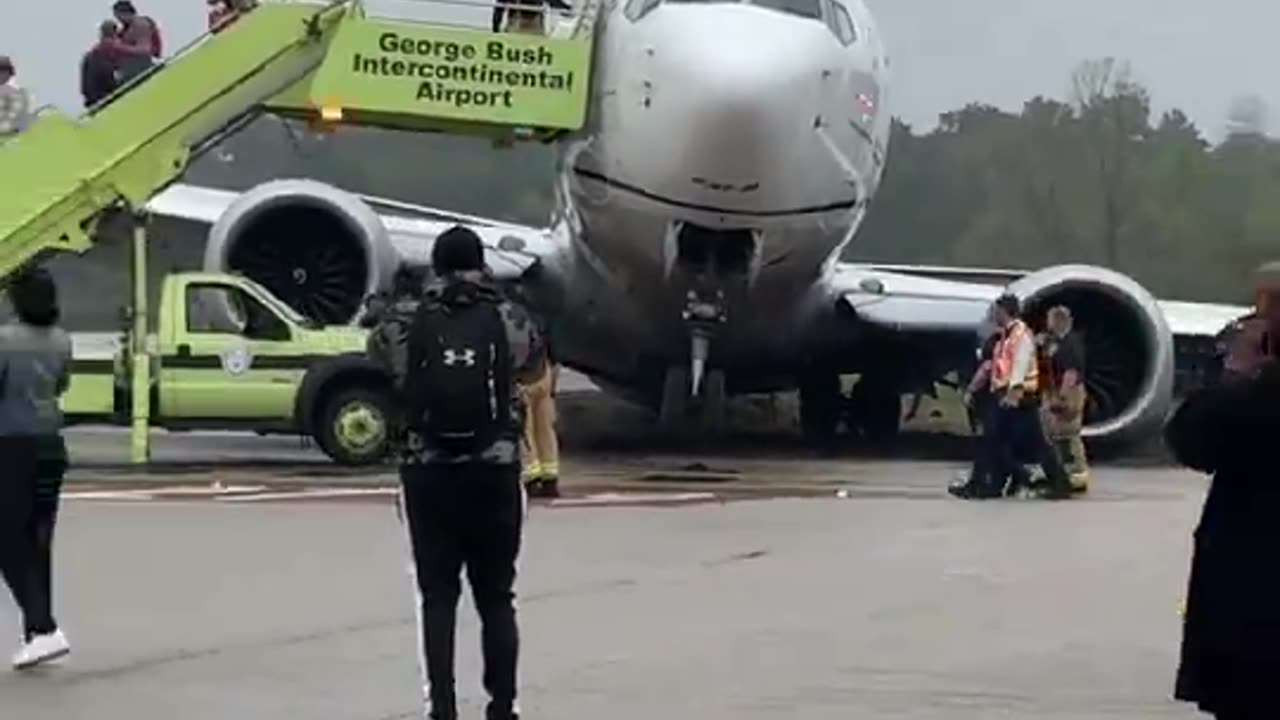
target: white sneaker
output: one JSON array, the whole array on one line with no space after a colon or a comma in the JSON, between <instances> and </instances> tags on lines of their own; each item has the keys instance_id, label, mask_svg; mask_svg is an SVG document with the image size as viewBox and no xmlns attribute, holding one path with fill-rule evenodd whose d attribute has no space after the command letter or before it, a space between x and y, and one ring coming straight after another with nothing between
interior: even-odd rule
<instances>
[{"instance_id":1,"label":"white sneaker","mask_svg":"<svg viewBox=\"0 0 1280 720\"><path fill-rule=\"evenodd\" d=\"M19 670L24 670L65 657L70 651L70 646L63 632L59 629L51 633L37 636L23 646L15 655L12 662L14 669Z\"/></svg>"}]
</instances>

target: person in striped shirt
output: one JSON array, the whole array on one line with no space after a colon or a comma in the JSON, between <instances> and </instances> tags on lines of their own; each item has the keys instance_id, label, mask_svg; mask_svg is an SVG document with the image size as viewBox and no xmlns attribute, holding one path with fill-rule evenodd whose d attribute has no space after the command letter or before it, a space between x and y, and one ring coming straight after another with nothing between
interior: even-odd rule
<instances>
[{"instance_id":1,"label":"person in striped shirt","mask_svg":"<svg viewBox=\"0 0 1280 720\"><path fill-rule=\"evenodd\" d=\"M8 56L0 55L0 140L24 130L30 114L30 97L28 92L15 82L16 71L14 64Z\"/></svg>"}]
</instances>

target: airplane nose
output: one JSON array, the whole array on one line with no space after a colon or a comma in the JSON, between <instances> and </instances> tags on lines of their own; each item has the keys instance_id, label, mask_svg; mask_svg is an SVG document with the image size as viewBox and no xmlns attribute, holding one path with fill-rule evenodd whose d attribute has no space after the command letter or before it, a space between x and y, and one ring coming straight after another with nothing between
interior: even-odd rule
<instances>
[{"instance_id":1,"label":"airplane nose","mask_svg":"<svg viewBox=\"0 0 1280 720\"><path fill-rule=\"evenodd\" d=\"M829 42L824 26L748 5L671 4L664 4L648 22L655 22L653 36L662 40L645 48L642 71L644 92L643 111L633 115L645 127L639 131L651 138L650 148L666 148L666 153L648 152L633 160L642 167L633 168L650 177L676 169L697 170L695 177L667 178L666 184L719 206L724 199L734 206L774 174L782 174L793 160L798 140L812 130L824 79L822 43ZM669 162L673 155L685 161L673 164ZM793 25L798 32L784 32Z\"/></svg>"}]
</instances>

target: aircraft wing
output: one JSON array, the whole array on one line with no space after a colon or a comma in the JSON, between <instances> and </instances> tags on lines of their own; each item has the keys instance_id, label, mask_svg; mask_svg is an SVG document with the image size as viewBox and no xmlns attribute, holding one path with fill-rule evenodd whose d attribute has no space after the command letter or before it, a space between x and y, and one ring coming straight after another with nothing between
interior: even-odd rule
<instances>
[{"instance_id":1,"label":"aircraft wing","mask_svg":"<svg viewBox=\"0 0 1280 720\"><path fill-rule=\"evenodd\" d=\"M510 223L371 196L347 193L364 202L378 214L393 246L402 259L416 265L428 265L434 239L446 229L459 224L469 227L480 236L485 247L486 261L498 280L513 280L520 277L541 260L553 254L561 244L551 230ZM145 206L148 212L156 216L212 226L243 193L185 184L174 184L156 196Z\"/></svg>"},{"instance_id":2,"label":"aircraft wing","mask_svg":"<svg viewBox=\"0 0 1280 720\"><path fill-rule=\"evenodd\" d=\"M1213 380L1220 352L1218 335L1234 320L1250 312L1243 306L1158 300L1131 278L1099 266L1057 265L1035 271L911 266L885 266L839 263L825 292L852 321L847 336L874 344L884 332L912 348L888 372L902 373L910 387L928 388L954 370L963 378L976 364L975 348L979 335L986 330L988 307L1005 290L1035 302L1062 302L1070 308L1085 331L1089 401L1084 436L1096 440L1122 440L1148 437L1164 420L1173 398ZM847 334L835 327L837 346Z\"/></svg>"},{"instance_id":3,"label":"aircraft wing","mask_svg":"<svg viewBox=\"0 0 1280 720\"><path fill-rule=\"evenodd\" d=\"M1007 269L841 263L837 267L834 289L861 320L889 329L926 332L977 331L981 326L990 303L1003 292L1008 285L1031 275L1030 271ZM1250 308L1236 305L1162 300L1156 302L1174 338L1182 340L1213 338L1230 323L1250 312Z\"/></svg>"}]
</instances>

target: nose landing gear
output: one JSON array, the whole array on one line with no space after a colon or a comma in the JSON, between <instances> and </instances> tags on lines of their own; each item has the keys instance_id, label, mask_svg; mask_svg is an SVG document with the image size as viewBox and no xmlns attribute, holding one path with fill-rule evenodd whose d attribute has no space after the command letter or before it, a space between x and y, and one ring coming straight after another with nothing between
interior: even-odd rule
<instances>
[{"instance_id":1,"label":"nose landing gear","mask_svg":"<svg viewBox=\"0 0 1280 720\"><path fill-rule=\"evenodd\" d=\"M726 321L723 305L723 292L717 292L714 300L707 300L694 291L689 291L683 317L689 326L690 338L689 366L672 366L666 369L659 411L658 426L660 433L675 435L690 431L700 434L718 435L724 431L726 423L726 405L725 376L722 369L707 366L714 327ZM695 411L695 415L690 418L690 411Z\"/></svg>"}]
</instances>

